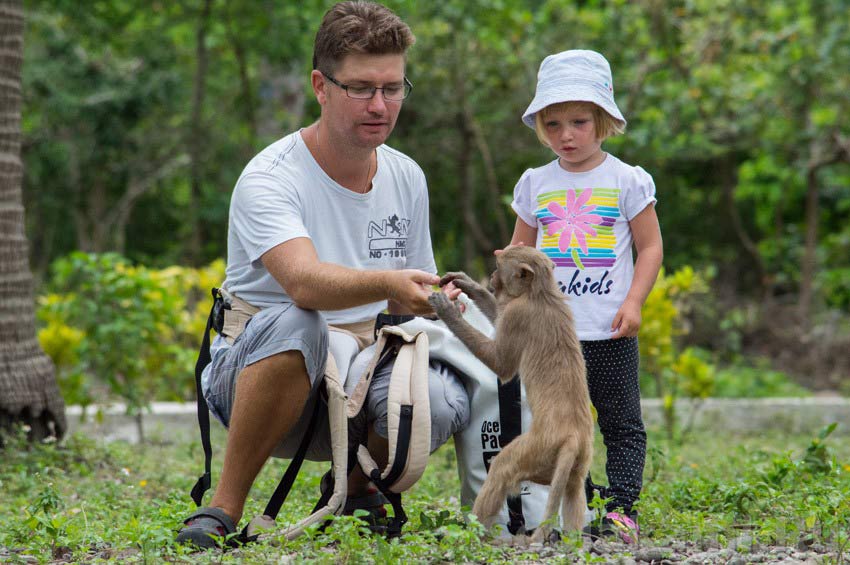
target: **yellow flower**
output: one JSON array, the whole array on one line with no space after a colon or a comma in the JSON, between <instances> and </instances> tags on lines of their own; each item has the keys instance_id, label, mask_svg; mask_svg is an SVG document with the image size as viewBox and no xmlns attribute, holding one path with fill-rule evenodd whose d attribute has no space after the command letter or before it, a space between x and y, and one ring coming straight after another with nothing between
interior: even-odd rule
<instances>
[{"instance_id":1,"label":"yellow flower","mask_svg":"<svg viewBox=\"0 0 850 565\"><path fill-rule=\"evenodd\" d=\"M147 484L147 480L142 480L139 482L139 486L141 487L145 487Z\"/></svg>"},{"instance_id":2,"label":"yellow flower","mask_svg":"<svg viewBox=\"0 0 850 565\"><path fill-rule=\"evenodd\" d=\"M845 464L843 467L844 470L850 472L850 464Z\"/></svg>"},{"instance_id":3,"label":"yellow flower","mask_svg":"<svg viewBox=\"0 0 850 565\"><path fill-rule=\"evenodd\" d=\"M699 467L699 465L695 463L691 463L690 466L691 468L695 469Z\"/></svg>"}]
</instances>

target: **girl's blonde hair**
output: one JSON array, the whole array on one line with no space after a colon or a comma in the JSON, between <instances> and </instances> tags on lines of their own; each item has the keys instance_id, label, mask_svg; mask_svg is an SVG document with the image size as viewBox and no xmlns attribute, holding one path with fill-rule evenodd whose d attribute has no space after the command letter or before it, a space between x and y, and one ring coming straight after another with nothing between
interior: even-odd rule
<instances>
[{"instance_id":1,"label":"girl's blonde hair","mask_svg":"<svg viewBox=\"0 0 850 565\"><path fill-rule=\"evenodd\" d=\"M625 124L612 116L599 106L591 102L581 101L567 101L546 106L535 114L535 131L540 142L545 146L549 146L546 135L545 120L550 114L576 109L585 109L591 111L593 118L596 135L598 140L604 140L610 137L625 133Z\"/></svg>"}]
</instances>

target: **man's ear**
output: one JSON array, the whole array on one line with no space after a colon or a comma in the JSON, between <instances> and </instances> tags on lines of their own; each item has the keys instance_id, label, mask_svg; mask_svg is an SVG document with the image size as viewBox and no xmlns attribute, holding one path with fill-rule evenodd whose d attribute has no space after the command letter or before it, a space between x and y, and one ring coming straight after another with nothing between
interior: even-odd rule
<instances>
[{"instance_id":1,"label":"man's ear","mask_svg":"<svg viewBox=\"0 0 850 565\"><path fill-rule=\"evenodd\" d=\"M311 85L318 102L320 105L324 105L326 99L326 95L324 91L324 88L327 81L322 73L316 69L311 72Z\"/></svg>"}]
</instances>

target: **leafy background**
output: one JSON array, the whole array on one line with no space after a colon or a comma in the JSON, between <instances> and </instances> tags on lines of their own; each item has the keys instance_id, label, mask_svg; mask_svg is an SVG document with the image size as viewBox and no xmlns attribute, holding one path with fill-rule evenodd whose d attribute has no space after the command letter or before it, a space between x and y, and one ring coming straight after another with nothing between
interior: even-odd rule
<instances>
[{"instance_id":1,"label":"leafy background","mask_svg":"<svg viewBox=\"0 0 850 565\"><path fill-rule=\"evenodd\" d=\"M514 184L524 170L552 158L518 118L533 95L537 67L544 56L571 47L603 51L612 64L617 100L629 121L627 134L607 141L606 148L628 162L644 166L656 179L667 269L645 307L642 340L644 394L665 396L804 394L806 390L848 392L850 329L850 96L850 34L846 0L786 0L782 2L618 0L584 2L497 0L417 2L388 2L410 25L419 39L409 55L408 74L415 85L390 142L419 162L429 179L434 250L441 270L461 268L481 277L491 268L491 252L508 241L515 218L508 205ZM319 116L308 85L313 34L329 2L99 0L82 9L69 0L28 1L23 113L27 230L40 293L41 341L59 367L65 397L74 403L119 397L140 408L152 399L190 397L192 356L207 305L208 287L220 282L230 191L243 166L262 147Z\"/></svg>"}]
</instances>

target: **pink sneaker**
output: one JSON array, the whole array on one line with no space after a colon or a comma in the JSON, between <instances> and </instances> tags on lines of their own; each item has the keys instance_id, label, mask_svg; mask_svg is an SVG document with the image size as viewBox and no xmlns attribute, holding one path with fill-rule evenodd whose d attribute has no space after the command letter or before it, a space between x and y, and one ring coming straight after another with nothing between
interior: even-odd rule
<instances>
[{"instance_id":1,"label":"pink sneaker","mask_svg":"<svg viewBox=\"0 0 850 565\"><path fill-rule=\"evenodd\" d=\"M637 516L631 517L625 514L616 512L609 512L603 519L602 530L608 530L613 534L618 534L624 543L629 544L635 544L638 542L640 529L637 523Z\"/></svg>"}]
</instances>

